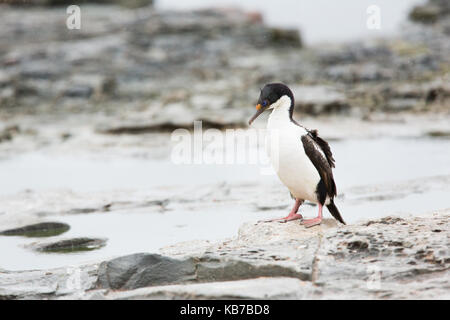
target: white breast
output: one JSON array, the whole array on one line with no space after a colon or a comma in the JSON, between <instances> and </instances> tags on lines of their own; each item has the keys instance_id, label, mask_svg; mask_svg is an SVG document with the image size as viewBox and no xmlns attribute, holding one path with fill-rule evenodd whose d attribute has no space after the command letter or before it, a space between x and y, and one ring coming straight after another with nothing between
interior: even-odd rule
<instances>
[{"instance_id":1,"label":"white breast","mask_svg":"<svg viewBox=\"0 0 450 320\"><path fill-rule=\"evenodd\" d=\"M285 95L274 108L268 120L266 142L266 149L272 165L281 181L287 187L295 198L307 200L313 202L317 202L316 188L320 180L320 176L316 169L306 154L300 137L308 132L305 129L295 124L290 120L288 112L290 104L290 99Z\"/></svg>"}]
</instances>

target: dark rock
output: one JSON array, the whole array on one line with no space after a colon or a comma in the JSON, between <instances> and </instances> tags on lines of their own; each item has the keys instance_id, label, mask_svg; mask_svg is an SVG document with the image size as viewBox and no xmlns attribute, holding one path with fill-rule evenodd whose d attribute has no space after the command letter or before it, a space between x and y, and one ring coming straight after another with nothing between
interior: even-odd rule
<instances>
[{"instance_id":1,"label":"dark rock","mask_svg":"<svg viewBox=\"0 0 450 320\"><path fill-rule=\"evenodd\" d=\"M11 236L16 236L37 237L49 237L59 235L66 232L70 229L70 226L64 223L52 222L45 222L41 223L35 224L13 229L11 229L0 232L0 235Z\"/></svg>"},{"instance_id":2,"label":"dark rock","mask_svg":"<svg viewBox=\"0 0 450 320\"><path fill-rule=\"evenodd\" d=\"M108 77L104 79L101 85L101 90L102 94L107 95L113 95L116 93L117 87L117 82L115 78L111 77Z\"/></svg>"},{"instance_id":3,"label":"dark rock","mask_svg":"<svg viewBox=\"0 0 450 320\"><path fill-rule=\"evenodd\" d=\"M136 124L124 125L120 125L116 126L112 125L108 127L104 126L97 129L98 132L105 134L142 134L156 132L172 132L177 129L182 129L193 130L195 124L191 123L187 125L182 123L163 122L165 123ZM203 129L208 129L212 128L219 129L235 128L240 127L246 127L246 122L238 123L231 123L221 122L204 119L200 120L200 119L196 121L201 121Z\"/></svg>"},{"instance_id":4,"label":"dark rock","mask_svg":"<svg viewBox=\"0 0 450 320\"><path fill-rule=\"evenodd\" d=\"M322 114L334 114L345 113L349 111L351 107L349 103L340 101L337 101L333 102L327 103L320 105L321 104L315 105L304 106L304 108L305 112L311 114L315 115Z\"/></svg>"},{"instance_id":5,"label":"dark rock","mask_svg":"<svg viewBox=\"0 0 450 320\"><path fill-rule=\"evenodd\" d=\"M93 92L93 88L87 85L75 85L65 90L63 94L64 96L74 98L82 98L86 99L90 98Z\"/></svg>"},{"instance_id":6,"label":"dark rock","mask_svg":"<svg viewBox=\"0 0 450 320\"><path fill-rule=\"evenodd\" d=\"M270 30L270 39L272 44L277 45L286 46L290 46L298 48L302 48L302 43L299 31L296 29L288 30L290 29L273 28L271 29Z\"/></svg>"},{"instance_id":7,"label":"dark rock","mask_svg":"<svg viewBox=\"0 0 450 320\"><path fill-rule=\"evenodd\" d=\"M366 250L369 246L368 242L359 240L356 240L348 242L347 247L349 250L353 250L362 251Z\"/></svg>"},{"instance_id":8,"label":"dark rock","mask_svg":"<svg viewBox=\"0 0 450 320\"><path fill-rule=\"evenodd\" d=\"M366 223L365 224L366 226L370 226L370 225L379 223L380 224L395 224L399 222L404 222L405 220L401 218L397 217L385 217L378 220L369 221Z\"/></svg>"},{"instance_id":9,"label":"dark rock","mask_svg":"<svg viewBox=\"0 0 450 320\"><path fill-rule=\"evenodd\" d=\"M118 258L102 263L99 268L98 284L98 288L124 289L134 289L149 286L169 284L186 282L194 280L196 276L195 260L191 258L184 260L179 260L166 257L156 254L149 254L139 253Z\"/></svg>"},{"instance_id":10,"label":"dark rock","mask_svg":"<svg viewBox=\"0 0 450 320\"><path fill-rule=\"evenodd\" d=\"M55 242L47 243L35 243L28 246L36 251L51 253L65 253L85 251L89 251L98 249L106 245L106 239L101 239L85 238L76 238L60 240Z\"/></svg>"},{"instance_id":11,"label":"dark rock","mask_svg":"<svg viewBox=\"0 0 450 320\"><path fill-rule=\"evenodd\" d=\"M427 136L435 138L446 138L450 139L450 131L445 131L433 130L435 131L430 131L426 133Z\"/></svg>"},{"instance_id":12,"label":"dark rock","mask_svg":"<svg viewBox=\"0 0 450 320\"><path fill-rule=\"evenodd\" d=\"M232 259L223 259L219 257L210 258L206 257L182 259L175 259L155 254L146 254L142 253L114 259L108 262L104 262L100 265L98 285L99 288L124 289L133 289L150 286L195 282L201 282L238 280L259 277L276 277L280 276L293 277L303 280L309 280L311 275L307 272L299 272L293 268L272 264L265 264L259 265L240 259L236 257ZM249 254L259 253L259 251L253 251Z\"/></svg>"},{"instance_id":13,"label":"dark rock","mask_svg":"<svg viewBox=\"0 0 450 320\"><path fill-rule=\"evenodd\" d=\"M100 208L73 208L67 211L68 214L83 214L92 213L97 211L101 211Z\"/></svg>"},{"instance_id":14,"label":"dark rock","mask_svg":"<svg viewBox=\"0 0 450 320\"><path fill-rule=\"evenodd\" d=\"M426 94L425 100L427 104L432 103L440 102L444 103L446 99L450 99L450 89L447 85L447 87L443 86L435 86L430 88Z\"/></svg>"},{"instance_id":15,"label":"dark rock","mask_svg":"<svg viewBox=\"0 0 450 320\"><path fill-rule=\"evenodd\" d=\"M20 73L20 76L24 79L49 80L50 80L57 76L58 73L54 70L54 67L49 66L48 63L37 63L35 64L28 64L24 67Z\"/></svg>"},{"instance_id":16,"label":"dark rock","mask_svg":"<svg viewBox=\"0 0 450 320\"><path fill-rule=\"evenodd\" d=\"M247 279L259 277L291 277L298 278L302 280L310 280L312 276L307 272L299 272L293 268L286 267L274 264L269 264L259 265L245 261L224 259L213 259L209 260L202 260L197 267L197 281L218 281Z\"/></svg>"},{"instance_id":17,"label":"dark rock","mask_svg":"<svg viewBox=\"0 0 450 320\"><path fill-rule=\"evenodd\" d=\"M16 98L20 98L26 96L32 96L37 95L39 94L38 89L32 86L28 85L24 83L19 83L21 84L16 84L14 87L14 94Z\"/></svg>"},{"instance_id":18,"label":"dark rock","mask_svg":"<svg viewBox=\"0 0 450 320\"><path fill-rule=\"evenodd\" d=\"M9 126L0 131L0 143L4 141L9 141L13 139L14 135L20 132L20 130L19 126L15 125L13 126Z\"/></svg>"},{"instance_id":19,"label":"dark rock","mask_svg":"<svg viewBox=\"0 0 450 320\"><path fill-rule=\"evenodd\" d=\"M425 5L417 6L410 12L409 17L412 21L418 22L426 24L431 24L437 22L441 14L441 11L439 7L434 5L427 4Z\"/></svg>"}]
</instances>

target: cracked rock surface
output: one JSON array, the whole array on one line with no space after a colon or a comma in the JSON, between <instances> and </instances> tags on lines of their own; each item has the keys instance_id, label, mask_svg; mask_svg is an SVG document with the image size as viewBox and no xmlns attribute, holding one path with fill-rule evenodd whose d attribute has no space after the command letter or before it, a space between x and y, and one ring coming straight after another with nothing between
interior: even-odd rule
<instances>
[{"instance_id":1,"label":"cracked rock surface","mask_svg":"<svg viewBox=\"0 0 450 320\"><path fill-rule=\"evenodd\" d=\"M0 297L7 299L13 298L84 299L164 299L181 298L204 299L218 298L259 299L339 298L348 299L448 299L450 295L449 275L450 257L449 219L450 213L449 209L419 217L405 218L391 216L354 225L339 225L333 220L325 220L321 227L307 229L298 223L266 223L244 224L235 238L215 243L198 241L178 244L161 249L161 254L141 253L123 256L97 264L46 271L0 272Z\"/></svg>"}]
</instances>

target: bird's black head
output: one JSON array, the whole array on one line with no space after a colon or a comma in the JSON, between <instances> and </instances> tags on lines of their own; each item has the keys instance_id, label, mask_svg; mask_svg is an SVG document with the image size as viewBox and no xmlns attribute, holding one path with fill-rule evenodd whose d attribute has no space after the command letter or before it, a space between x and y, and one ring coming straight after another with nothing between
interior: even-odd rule
<instances>
[{"instance_id":1,"label":"bird's black head","mask_svg":"<svg viewBox=\"0 0 450 320\"><path fill-rule=\"evenodd\" d=\"M289 116L292 117L294 103L294 99L293 95L291 91L287 86L282 83L270 83L265 85L263 89L261 90L259 98L256 107L257 111L253 117L249 121L249 125L261 114L266 110L276 103L284 96L288 96L291 101L291 106L289 110Z\"/></svg>"}]
</instances>

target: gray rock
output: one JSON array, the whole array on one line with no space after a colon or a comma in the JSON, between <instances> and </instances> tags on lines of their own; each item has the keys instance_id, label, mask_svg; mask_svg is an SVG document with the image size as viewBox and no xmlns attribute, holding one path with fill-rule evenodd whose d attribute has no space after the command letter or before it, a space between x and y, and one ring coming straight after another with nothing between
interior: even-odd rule
<instances>
[{"instance_id":1,"label":"gray rock","mask_svg":"<svg viewBox=\"0 0 450 320\"><path fill-rule=\"evenodd\" d=\"M295 92L296 98L296 111L299 112L315 115L324 114L330 114L343 113L349 111L350 106L346 97L343 93L330 86L295 86L291 88Z\"/></svg>"},{"instance_id":2,"label":"gray rock","mask_svg":"<svg viewBox=\"0 0 450 320\"><path fill-rule=\"evenodd\" d=\"M50 253L65 253L87 251L95 250L100 248L106 245L107 239L101 239L89 238L83 237L85 238L78 238L64 239L56 241L48 242L43 242L33 243L26 246L36 251Z\"/></svg>"},{"instance_id":3,"label":"gray rock","mask_svg":"<svg viewBox=\"0 0 450 320\"><path fill-rule=\"evenodd\" d=\"M348 83L365 82L387 80L391 80L394 76L393 72L387 68L375 63L364 63L362 64L358 64L340 65L329 67L326 72L327 76L336 81L343 81Z\"/></svg>"},{"instance_id":4,"label":"gray rock","mask_svg":"<svg viewBox=\"0 0 450 320\"><path fill-rule=\"evenodd\" d=\"M12 125L14 126L9 126L0 129L0 143L4 141L8 141L12 140L14 136L20 132L20 127L16 125Z\"/></svg>"},{"instance_id":5,"label":"gray rock","mask_svg":"<svg viewBox=\"0 0 450 320\"><path fill-rule=\"evenodd\" d=\"M195 284L161 286L149 287L134 290L124 291L118 291L109 293L99 290L92 291L86 295L86 299L124 299L128 300L157 299L300 299L307 295L306 292L315 290L311 283L294 278L279 277L269 278L262 277L253 279Z\"/></svg>"},{"instance_id":6,"label":"gray rock","mask_svg":"<svg viewBox=\"0 0 450 320\"><path fill-rule=\"evenodd\" d=\"M408 111L412 110L416 108L420 105L421 102L422 101L414 98L408 98L400 99L402 98L399 98L395 99L390 99L385 106L385 110L389 112L395 112Z\"/></svg>"},{"instance_id":7,"label":"gray rock","mask_svg":"<svg viewBox=\"0 0 450 320\"><path fill-rule=\"evenodd\" d=\"M309 281L313 284L314 290L299 293L302 297L311 298L343 298L348 299L359 298L427 298L441 295L449 297L449 287L445 284L449 277L450 253L448 249L450 243L446 234L449 230L449 211L434 215L409 219L390 217L370 221L357 225L336 227L335 223L326 221L324 225L317 229L307 229L296 223L287 224L271 223L247 224L242 227L237 238L216 246L212 245L202 256L214 257L224 265L244 261L254 266L269 266L275 274L283 272L286 277L286 269L293 273L287 276ZM239 267L234 270L242 275L248 272ZM182 245L185 249L183 256L190 255L186 251L187 245ZM409 284L406 288L403 284L406 280ZM226 275L233 278L235 273ZM422 291L427 286L430 291ZM281 267L276 272L275 266ZM305 277L299 277L302 272ZM270 295L270 289L265 293ZM413 279L420 279L419 283Z\"/></svg>"},{"instance_id":8,"label":"gray rock","mask_svg":"<svg viewBox=\"0 0 450 320\"><path fill-rule=\"evenodd\" d=\"M439 6L431 4L424 4L426 5L422 5L414 7L413 10L409 13L409 17L412 21L427 24L431 24L437 22L439 18L443 15Z\"/></svg>"},{"instance_id":9,"label":"gray rock","mask_svg":"<svg viewBox=\"0 0 450 320\"><path fill-rule=\"evenodd\" d=\"M69 88L66 89L63 93L64 96L74 98L82 98L86 99L90 98L93 92L93 88L87 85L74 85Z\"/></svg>"},{"instance_id":10,"label":"gray rock","mask_svg":"<svg viewBox=\"0 0 450 320\"><path fill-rule=\"evenodd\" d=\"M434 130L426 133L427 136L435 138L445 138L450 139L450 131L446 131Z\"/></svg>"},{"instance_id":11,"label":"gray rock","mask_svg":"<svg viewBox=\"0 0 450 320\"><path fill-rule=\"evenodd\" d=\"M142 287L175 283L190 281L195 278L195 264L192 258L184 260L174 259L155 254L147 254L141 253L117 258L107 262L103 262L100 266L97 286L100 288L123 289L133 289Z\"/></svg>"},{"instance_id":12,"label":"gray rock","mask_svg":"<svg viewBox=\"0 0 450 320\"><path fill-rule=\"evenodd\" d=\"M290 29L273 28L271 29L270 30L270 36L271 42L273 45L277 45L297 47L299 48L302 47L302 42L299 31L296 29L288 30Z\"/></svg>"},{"instance_id":13,"label":"gray rock","mask_svg":"<svg viewBox=\"0 0 450 320\"><path fill-rule=\"evenodd\" d=\"M339 225L333 220L325 220L321 226L307 229L299 223L268 223L246 224L242 226L237 237L216 243L198 242L180 244L179 251L176 244L163 252L172 256L141 253L118 258L96 265L55 269L46 271L0 272L0 297L8 299L38 298L65 299L200 299L229 298L246 299L250 298L289 299L421 299L440 298L445 299L450 297L449 277L450 253L449 230L450 212L446 210L434 214L412 218L388 217L347 226Z\"/></svg>"},{"instance_id":14,"label":"gray rock","mask_svg":"<svg viewBox=\"0 0 450 320\"><path fill-rule=\"evenodd\" d=\"M0 271L0 300L5 299L55 299L69 295L74 298L79 299L84 295L86 291L94 288L97 277L98 265L83 265L57 269L45 270L15 271Z\"/></svg>"},{"instance_id":15,"label":"gray rock","mask_svg":"<svg viewBox=\"0 0 450 320\"><path fill-rule=\"evenodd\" d=\"M47 237L59 235L68 231L71 228L68 224L56 222L42 222L44 223L39 223L25 226L23 227L5 230L0 232L0 235L9 236L15 236L38 237Z\"/></svg>"}]
</instances>

